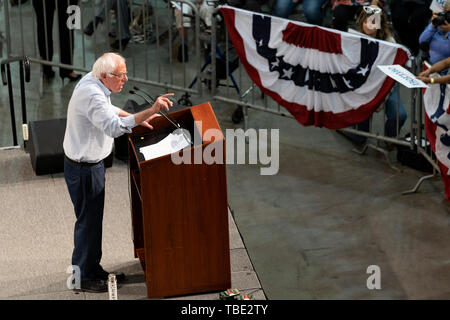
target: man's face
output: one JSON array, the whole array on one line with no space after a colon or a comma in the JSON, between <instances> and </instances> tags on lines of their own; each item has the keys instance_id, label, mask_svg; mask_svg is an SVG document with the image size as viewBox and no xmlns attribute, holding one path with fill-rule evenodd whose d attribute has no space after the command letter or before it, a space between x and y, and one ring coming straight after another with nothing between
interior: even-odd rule
<instances>
[{"instance_id":1,"label":"man's face","mask_svg":"<svg viewBox=\"0 0 450 320\"><path fill-rule=\"evenodd\" d=\"M124 83L128 81L127 75L127 71L125 63L120 63L116 69L111 73L107 74L103 74L101 75L101 79L103 83L112 93L116 93L121 91L123 87Z\"/></svg>"}]
</instances>

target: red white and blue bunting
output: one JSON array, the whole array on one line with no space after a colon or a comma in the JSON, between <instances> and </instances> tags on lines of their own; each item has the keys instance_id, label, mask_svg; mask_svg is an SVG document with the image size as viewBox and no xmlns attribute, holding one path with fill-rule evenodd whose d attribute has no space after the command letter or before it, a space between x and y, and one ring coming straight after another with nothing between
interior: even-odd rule
<instances>
[{"instance_id":1,"label":"red white and blue bunting","mask_svg":"<svg viewBox=\"0 0 450 320\"><path fill-rule=\"evenodd\" d=\"M392 88L394 81L379 70L377 66L394 64L405 65L408 59L409 53L405 47L392 43L371 38L256 13L223 5L220 10L225 20L228 32L241 62L252 80L262 91L288 110L302 125L311 125L333 129L343 128L364 121L374 113Z\"/></svg>"}]
</instances>

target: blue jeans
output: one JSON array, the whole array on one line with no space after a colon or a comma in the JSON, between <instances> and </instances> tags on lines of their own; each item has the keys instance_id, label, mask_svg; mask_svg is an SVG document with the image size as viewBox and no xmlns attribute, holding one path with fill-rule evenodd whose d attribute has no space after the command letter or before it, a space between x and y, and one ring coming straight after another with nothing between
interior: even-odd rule
<instances>
[{"instance_id":1,"label":"blue jeans","mask_svg":"<svg viewBox=\"0 0 450 320\"><path fill-rule=\"evenodd\" d=\"M386 136L391 137L397 137L397 131L400 132L400 130L407 119L407 115L405 109L401 100L398 95L399 91L399 86L396 82L391 91L385 104L385 112L386 116L385 129ZM348 128L356 129L360 131L369 132L369 119ZM365 143L367 139L366 137L350 133L344 133L348 138L357 143ZM398 117L399 121L397 130L397 102L398 104Z\"/></svg>"},{"instance_id":2,"label":"blue jeans","mask_svg":"<svg viewBox=\"0 0 450 320\"><path fill-rule=\"evenodd\" d=\"M105 169L103 161L93 166L87 166L77 165L64 158L64 174L70 197L73 204L76 217L76 221L74 231L74 248L72 256L72 265L80 267L81 281L96 279L95 273L100 269L100 262L102 254L102 227L105 191Z\"/></svg>"},{"instance_id":3,"label":"blue jeans","mask_svg":"<svg viewBox=\"0 0 450 320\"><path fill-rule=\"evenodd\" d=\"M321 25L323 22L323 17L321 9L322 5L324 4L326 0L303 0L303 11L308 23L312 24ZM273 11L273 15L279 17L288 18L292 11L300 2L295 3L291 0L276 0Z\"/></svg>"},{"instance_id":4,"label":"blue jeans","mask_svg":"<svg viewBox=\"0 0 450 320\"><path fill-rule=\"evenodd\" d=\"M386 117L385 130L387 137L393 137L397 136L397 131L399 132L401 128L407 119L407 115L401 99L399 99L399 86L397 82L393 88L385 104L385 111ZM398 126L398 131L397 128L397 102L398 104L398 121L399 119Z\"/></svg>"}]
</instances>

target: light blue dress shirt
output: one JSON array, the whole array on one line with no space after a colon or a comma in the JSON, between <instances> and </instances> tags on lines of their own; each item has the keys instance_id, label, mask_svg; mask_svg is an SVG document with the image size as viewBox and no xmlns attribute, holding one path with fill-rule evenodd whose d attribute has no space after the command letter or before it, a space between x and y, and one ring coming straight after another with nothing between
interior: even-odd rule
<instances>
[{"instance_id":1,"label":"light blue dress shirt","mask_svg":"<svg viewBox=\"0 0 450 320\"><path fill-rule=\"evenodd\" d=\"M75 88L69 103L67 113L67 122L63 145L64 151L66 156L71 159L78 162L88 162L93 163L101 161L111 153L113 147L114 139L124 133L130 133L132 128L136 126L134 115L123 117L119 117L119 108L111 104L110 97L111 91L98 79L88 73L79 82Z\"/></svg>"}]
</instances>

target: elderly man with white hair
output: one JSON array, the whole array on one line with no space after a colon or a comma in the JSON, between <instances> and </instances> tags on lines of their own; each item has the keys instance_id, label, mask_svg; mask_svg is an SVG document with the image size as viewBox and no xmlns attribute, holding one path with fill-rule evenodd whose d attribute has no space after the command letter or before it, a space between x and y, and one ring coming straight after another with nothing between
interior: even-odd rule
<instances>
[{"instance_id":1,"label":"elderly man with white hair","mask_svg":"<svg viewBox=\"0 0 450 320\"><path fill-rule=\"evenodd\" d=\"M76 217L74 232L74 248L72 256L72 265L79 267L81 279L81 287L73 290L92 292L106 292L108 274L100 264L102 253L102 227L105 191L105 169L103 161L112 151L114 138L130 132L132 128L138 125L142 125L152 129L148 122L155 117L162 108L168 110L172 103L169 98L173 93L160 96L152 106L136 114L130 114L111 104L110 95L121 91L125 82L128 81L125 59L116 53L105 53L94 64L91 72L84 76L76 86L69 103L67 114L67 124L63 144L65 154L64 169L64 174L70 196L73 204ZM122 282L126 276L122 273L116 275L118 282Z\"/></svg>"}]
</instances>

